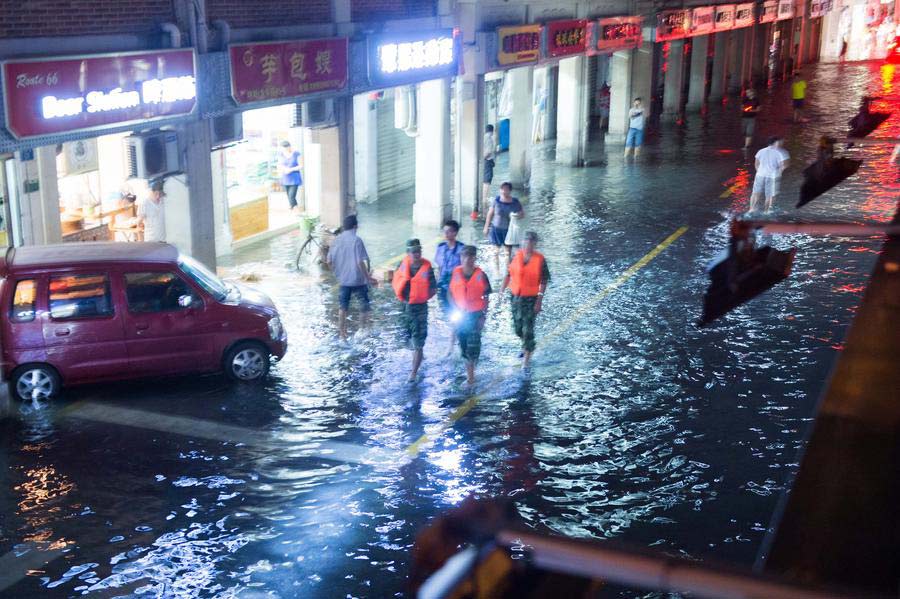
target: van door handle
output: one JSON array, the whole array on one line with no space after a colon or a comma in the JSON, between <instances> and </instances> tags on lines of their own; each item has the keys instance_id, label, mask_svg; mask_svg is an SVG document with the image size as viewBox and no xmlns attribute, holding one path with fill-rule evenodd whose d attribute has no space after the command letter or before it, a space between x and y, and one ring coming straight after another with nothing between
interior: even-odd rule
<instances>
[{"instance_id":1,"label":"van door handle","mask_svg":"<svg viewBox=\"0 0 900 599\"><path fill-rule=\"evenodd\" d=\"M145 331L149 329L149 324L145 323L139 323L135 325L136 331L140 333L140 332Z\"/></svg>"},{"instance_id":2,"label":"van door handle","mask_svg":"<svg viewBox=\"0 0 900 599\"><path fill-rule=\"evenodd\" d=\"M63 328L59 329L55 329L55 335L60 337L64 336L68 336L70 334L70 330L67 328Z\"/></svg>"}]
</instances>

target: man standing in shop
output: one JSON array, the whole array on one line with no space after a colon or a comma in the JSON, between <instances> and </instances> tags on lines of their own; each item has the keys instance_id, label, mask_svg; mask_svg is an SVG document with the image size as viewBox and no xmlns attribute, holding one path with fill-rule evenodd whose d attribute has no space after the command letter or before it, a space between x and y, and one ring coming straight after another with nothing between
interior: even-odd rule
<instances>
[{"instance_id":1,"label":"man standing in shop","mask_svg":"<svg viewBox=\"0 0 900 599\"><path fill-rule=\"evenodd\" d=\"M279 161L278 167L281 177L281 181L286 193L291 211L295 213L299 211L298 204L296 199L299 188L302 184L301 169L299 162L300 158L300 153L293 150L289 141L283 141L281 144L281 155Z\"/></svg>"},{"instance_id":2,"label":"man standing in shop","mask_svg":"<svg viewBox=\"0 0 900 599\"><path fill-rule=\"evenodd\" d=\"M339 338L345 342L347 337L347 318L350 300L353 295L357 296L361 305L361 329L367 328L371 308L368 291L369 285L377 286L377 280L370 275L369 258L364 244L357 234L358 221L356 215L348 215L343 222L343 231L333 241L328 251L327 262L339 283Z\"/></svg>"},{"instance_id":3,"label":"man standing in shop","mask_svg":"<svg viewBox=\"0 0 900 599\"><path fill-rule=\"evenodd\" d=\"M483 179L482 202L485 214L490 206L491 192L491 186L494 174L496 147L496 143L494 139L494 127L491 123L485 126L485 132L483 140Z\"/></svg>"},{"instance_id":4,"label":"man standing in shop","mask_svg":"<svg viewBox=\"0 0 900 599\"><path fill-rule=\"evenodd\" d=\"M137 223L143 227L143 240L149 242L166 242L166 231L165 214L163 201L165 197L164 186L164 180L158 179L151 182L148 195L139 203L137 211Z\"/></svg>"}]
</instances>

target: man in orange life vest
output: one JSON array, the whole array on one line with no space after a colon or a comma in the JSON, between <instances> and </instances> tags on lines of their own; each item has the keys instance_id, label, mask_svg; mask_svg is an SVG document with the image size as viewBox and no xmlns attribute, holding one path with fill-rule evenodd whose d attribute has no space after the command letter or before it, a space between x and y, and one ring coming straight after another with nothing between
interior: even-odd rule
<instances>
[{"instance_id":1,"label":"man in orange life vest","mask_svg":"<svg viewBox=\"0 0 900 599\"><path fill-rule=\"evenodd\" d=\"M481 332L484 326L486 312L489 305L489 296L492 291L488 278L482 270L475 265L476 246L468 245L463 248L461 256L461 265L455 268L451 277L450 292L454 304L459 312L459 319L457 330L461 353L466 362L467 382L469 386L474 385L474 375L475 365L480 355L481 345Z\"/></svg>"},{"instance_id":2,"label":"man in orange life vest","mask_svg":"<svg viewBox=\"0 0 900 599\"><path fill-rule=\"evenodd\" d=\"M523 248L518 251L509 266L500 291L502 297L506 287L510 288L512 295L512 311L515 334L523 341L523 368L527 368L530 364L531 357L536 346L534 332L536 315L542 311L542 299L550 278L550 273L544 256L535 250L539 236L533 231L528 231L525 235Z\"/></svg>"},{"instance_id":3,"label":"man in orange life vest","mask_svg":"<svg viewBox=\"0 0 900 599\"><path fill-rule=\"evenodd\" d=\"M406 244L407 255L393 275L392 286L396 296L404 305L403 317L406 341L411 344L413 351L412 370L408 380L414 382L423 358L423 349L427 337L428 315L427 301L436 294L437 286L435 276L430 262L422 258L422 248L418 239L409 239Z\"/></svg>"}]
</instances>

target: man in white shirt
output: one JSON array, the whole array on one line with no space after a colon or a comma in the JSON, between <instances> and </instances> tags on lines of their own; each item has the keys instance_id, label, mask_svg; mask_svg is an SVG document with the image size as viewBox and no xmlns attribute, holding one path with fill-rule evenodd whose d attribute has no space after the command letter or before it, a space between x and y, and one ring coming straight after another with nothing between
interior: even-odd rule
<instances>
[{"instance_id":1,"label":"man in white shirt","mask_svg":"<svg viewBox=\"0 0 900 599\"><path fill-rule=\"evenodd\" d=\"M483 140L483 191L482 195L484 208L485 214L491 203L491 187L495 162L496 143L494 139L494 125L488 124L485 128L485 132Z\"/></svg>"},{"instance_id":2,"label":"man in white shirt","mask_svg":"<svg viewBox=\"0 0 900 599\"><path fill-rule=\"evenodd\" d=\"M787 167L789 163L789 153L783 149L783 141L778 135L769 138L767 147L760 150L755 157L756 175L754 181L751 197L750 212L755 212L764 194L766 199L766 212L770 212L775 198L779 191L781 174Z\"/></svg>"},{"instance_id":3,"label":"man in white shirt","mask_svg":"<svg viewBox=\"0 0 900 599\"><path fill-rule=\"evenodd\" d=\"M635 158L639 156L643 140L646 115L642 105L642 99L639 97L634 99L632 108L629 111L629 127L626 138L624 157L628 157L633 149Z\"/></svg>"},{"instance_id":4,"label":"man in white shirt","mask_svg":"<svg viewBox=\"0 0 900 599\"><path fill-rule=\"evenodd\" d=\"M358 221L356 215L349 215L344 218L342 231L332 242L327 255L327 262L339 283L339 337L342 341L347 339L347 318L351 296L356 295L361 305L361 329L367 329L370 311L369 286L377 286L378 281L371 276L369 258L363 240L357 236Z\"/></svg>"},{"instance_id":5,"label":"man in white shirt","mask_svg":"<svg viewBox=\"0 0 900 599\"><path fill-rule=\"evenodd\" d=\"M137 213L137 222L143 225L144 234L143 237L144 241L153 241L166 242L166 232L165 215L163 201L165 196L163 180L156 180L151 183L149 195L139 203Z\"/></svg>"}]
</instances>

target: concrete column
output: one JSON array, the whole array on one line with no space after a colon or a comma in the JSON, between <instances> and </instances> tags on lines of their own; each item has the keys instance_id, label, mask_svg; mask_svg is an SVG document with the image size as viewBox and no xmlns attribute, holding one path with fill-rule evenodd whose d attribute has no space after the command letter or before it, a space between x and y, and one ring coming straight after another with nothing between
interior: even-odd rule
<instances>
[{"instance_id":1,"label":"concrete column","mask_svg":"<svg viewBox=\"0 0 900 599\"><path fill-rule=\"evenodd\" d=\"M166 240L214 270L216 266L215 224L210 128L208 121L202 120L179 127L179 138L184 151L185 160L183 166L186 177L167 177L164 184L165 193L164 210L166 225Z\"/></svg>"},{"instance_id":2,"label":"concrete column","mask_svg":"<svg viewBox=\"0 0 900 599\"><path fill-rule=\"evenodd\" d=\"M55 146L42 146L34 150L33 159L24 160L21 152L16 152L16 177L19 194L19 215L21 227L21 239L23 245L41 245L61 242L61 228L59 206L59 195L57 183L56 156ZM10 231L15 224L11 222Z\"/></svg>"},{"instance_id":3,"label":"concrete column","mask_svg":"<svg viewBox=\"0 0 900 599\"><path fill-rule=\"evenodd\" d=\"M453 214L450 199L452 154L451 156L449 79L440 79L419 83L417 91L418 135L415 139L416 162L415 202L413 210L414 224L418 226L429 226L437 228Z\"/></svg>"},{"instance_id":4,"label":"concrete column","mask_svg":"<svg viewBox=\"0 0 900 599\"><path fill-rule=\"evenodd\" d=\"M709 35L703 35L692 38L692 45L690 79L687 108L693 110L700 110L706 100L706 84L707 66L709 43Z\"/></svg>"},{"instance_id":5,"label":"concrete column","mask_svg":"<svg viewBox=\"0 0 900 599\"><path fill-rule=\"evenodd\" d=\"M668 66L665 76L663 106L663 117L672 120L676 119L681 111L681 96L684 72L683 71L683 57L685 40L675 40L670 43L670 50L668 60Z\"/></svg>"},{"instance_id":6,"label":"concrete column","mask_svg":"<svg viewBox=\"0 0 900 599\"><path fill-rule=\"evenodd\" d=\"M477 205L481 191L481 175L483 151L484 115L484 75L478 75L473 78L458 78L457 111L456 135L457 139L456 164L457 181L456 188L462 206L457 215L458 219Z\"/></svg>"},{"instance_id":7,"label":"concrete column","mask_svg":"<svg viewBox=\"0 0 900 599\"><path fill-rule=\"evenodd\" d=\"M642 97L645 110L649 110L649 96L640 96L640 92L632 86L633 76L637 76L634 57L638 50L627 50L614 53L610 59L610 78L611 82L609 124L606 136L606 142L618 143L624 141L628 128L628 113L633 97ZM647 69L648 79L651 71Z\"/></svg>"},{"instance_id":8,"label":"concrete column","mask_svg":"<svg viewBox=\"0 0 900 599\"><path fill-rule=\"evenodd\" d=\"M740 29L729 32L730 40L727 64L728 77L727 88L727 93L732 94L739 94L742 88L745 77L744 70L744 60L746 40L745 36L747 29Z\"/></svg>"},{"instance_id":9,"label":"concrete column","mask_svg":"<svg viewBox=\"0 0 900 599\"><path fill-rule=\"evenodd\" d=\"M730 37L729 32L721 32L714 35L714 47L713 66L709 100L711 102L720 102L727 92L728 68L730 56L729 47Z\"/></svg>"},{"instance_id":10,"label":"concrete column","mask_svg":"<svg viewBox=\"0 0 900 599\"><path fill-rule=\"evenodd\" d=\"M587 60L584 55L560 60L559 66L557 122L556 129L556 161L571 166L583 166L586 149L584 143L586 137L584 133L589 125L584 107L587 96L587 78L585 74Z\"/></svg>"},{"instance_id":11,"label":"concrete column","mask_svg":"<svg viewBox=\"0 0 900 599\"><path fill-rule=\"evenodd\" d=\"M332 127L304 130L305 170L304 184L307 189L307 213L320 218L320 222L328 228L336 228L342 226L344 217L354 212L356 208L350 200L349 187L349 162L346 149L349 145L349 116L352 110L351 100L347 98L335 99L335 111L338 124Z\"/></svg>"},{"instance_id":12,"label":"concrete column","mask_svg":"<svg viewBox=\"0 0 900 599\"><path fill-rule=\"evenodd\" d=\"M638 97L642 98L643 105L649 119L653 106L652 98L653 92L652 86L653 78L653 57L654 43L650 42L645 42L642 46L632 52L631 84L630 89L629 106L631 100Z\"/></svg>"},{"instance_id":13,"label":"concrete column","mask_svg":"<svg viewBox=\"0 0 900 599\"><path fill-rule=\"evenodd\" d=\"M768 57L772 23L755 25L753 32L754 38L752 49L751 77L753 85L760 80L764 85L768 77Z\"/></svg>"},{"instance_id":14,"label":"concrete column","mask_svg":"<svg viewBox=\"0 0 900 599\"><path fill-rule=\"evenodd\" d=\"M533 67L519 67L508 72L512 110L510 126L509 167L509 180L515 187L526 187L530 184L532 151L533 86Z\"/></svg>"},{"instance_id":15,"label":"concrete column","mask_svg":"<svg viewBox=\"0 0 900 599\"><path fill-rule=\"evenodd\" d=\"M354 196L357 203L368 203L375 202L378 198L377 139L377 104L370 99L368 94L360 94L353 97L353 132Z\"/></svg>"}]
</instances>

